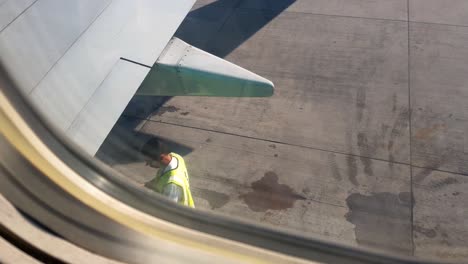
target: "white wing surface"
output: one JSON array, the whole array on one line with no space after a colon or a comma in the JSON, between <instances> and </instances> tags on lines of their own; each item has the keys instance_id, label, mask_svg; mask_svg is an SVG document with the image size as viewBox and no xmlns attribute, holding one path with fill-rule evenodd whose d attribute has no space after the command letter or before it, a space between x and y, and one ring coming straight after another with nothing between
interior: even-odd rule
<instances>
[{"instance_id":1,"label":"white wing surface","mask_svg":"<svg viewBox=\"0 0 468 264\"><path fill-rule=\"evenodd\" d=\"M0 61L23 93L45 117L93 156L150 70L151 69L138 64L153 65L193 5L195 0L46 0L0 0ZM131 63L120 58L136 62Z\"/></svg>"}]
</instances>

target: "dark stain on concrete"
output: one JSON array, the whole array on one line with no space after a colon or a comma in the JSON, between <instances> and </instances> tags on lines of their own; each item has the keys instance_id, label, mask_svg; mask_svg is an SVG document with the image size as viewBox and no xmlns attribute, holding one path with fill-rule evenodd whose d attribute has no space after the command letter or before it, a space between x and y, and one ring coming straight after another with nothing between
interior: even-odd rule
<instances>
[{"instance_id":1,"label":"dark stain on concrete","mask_svg":"<svg viewBox=\"0 0 468 264\"><path fill-rule=\"evenodd\" d=\"M417 183L421 182L428 176L432 173L433 169L427 168L423 168L425 169L422 169L419 173L415 175L414 180Z\"/></svg>"},{"instance_id":2,"label":"dark stain on concrete","mask_svg":"<svg viewBox=\"0 0 468 264\"><path fill-rule=\"evenodd\" d=\"M390 139L387 146L388 153L389 165L390 169L393 170L394 168L395 157L393 153L394 141L393 137L392 139L391 137ZM387 130L390 128L387 126L382 126L382 132L381 137L384 138L387 133ZM395 104L394 106L396 106ZM395 110L396 112L396 109Z\"/></svg>"},{"instance_id":3,"label":"dark stain on concrete","mask_svg":"<svg viewBox=\"0 0 468 264\"><path fill-rule=\"evenodd\" d=\"M449 185L458 183L458 181L454 178L447 178L440 181L435 182L431 184L431 187L435 189L439 189L445 187Z\"/></svg>"},{"instance_id":4,"label":"dark stain on concrete","mask_svg":"<svg viewBox=\"0 0 468 264\"><path fill-rule=\"evenodd\" d=\"M403 135L403 131L407 129L409 124L409 117L410 113L408 109L402 109L393 125L392 129L390 133L390 137L389 142L387 148L390 154L391 153L392 153L394 147L394 143L397 138Z\"/></svg>"},{"instance_id":5,"label":"dark stain on concrete","mask_svg":"<svg viewBox=\"0 0 468 264\"><path fill-rule=\"evenodd\" d=\"M360 159L364 166L364 172L369 176L373 176L372 160L365 157L371 157L372 155L371 151L370 151L367 137L364 133L360 132L362 133L358 133L357 137L358 141L358 147L360 151L360 155L361 153Z\"/></svg>"},{"instance_id":6,"label":"dark stain on concrete","mask_svg":"<svg viewBox=\"0 0 468 264\"><path fill-rule=\"evenodd\" d=\"M392 101L392 106L393 104L392 111L394 113L395 113L397 109L397 95L395 94L393 94Z\"/></svg>"},{"instance_id":7,"label":"dark stain on concrete","mask_svg":"<svg viewBox=\"0 0 468 264\"><path fill-rule=\"evenodd\" d=\"M357 169L356 158L353 156L349 155L347 158L348 172L348 176L350 181L353 185L358 186L359 184L357 180Z\"/></svg>"},{"instance_id":8,"label":"dark stain on concrete","mask_svg":"<svg viewBox=\"0 0 468 264\"><path fill-rule=\"evenodd\" d=\"M274 172L270 171L265 173L261 179L251 184L252 191L240 196L252 211L259 212L264 212L268 210L284 210L293 207L295 201L300 200L304 200L307 198L299 194L295 193L293 189L287 185L278 183L278 175Z\"/></svg>"},{"instance_id":9,"label":"dark stain on concrete","mask_svg":"<svg viewBox=\"0 0 468 264\"><path fill-rule=\"evenodd\" d=\"M388 156L389 160L389 163L388 163L390 170L394 171L393 170L395 165L394 163L395 161L394 155L391 153L389 153L389 158Z\"/></svg>"},{"instance_id":10,"label":"dark stain on concrete","mask_svg":"<svg viewBox=\"0 0 468 264\"><path fill-rule=\"evenodd\" d=\"M332 175L337 181L341 181L342 179L342 177L336 162L336 156L334 153L330 153L328 156L328 160Z\"/></svg>"},{"instance_id":11,"label":"dark stain on concrete","mask_svg":"<svg viewBox=\"0 0 468 264\"><path fill-rule=\"evenodd\" d=\"M412 204L412 200L413 200L410 192L403 192L399 193L398 197L401 202L401 203L406 204L409 206L412 205L414 208L414 204Z\"/></svg>"},{"instance_id":12,"label":"dark stain on concrete","mask_svg":"<svg viewBox=\"0 0 468 264\"><path fill-rule=\"evenodd\" d=\"M212 142L212 139L211 138L208 138L204 141L208 143Z\"/></svg>"},{"instance_id":13,"label":"dark stain on concrete","mask_svg":"<svg viewBox=\"0 0 468 264\"><path fill-rule=\"evenodd\" d=\"M355 233L357 244L380 248L408 255L412 253L411 216L411 209L406 196L409 194L394 194L385 192L383 193L375 193L368 196L357 193L351 194L346 200L349 210L346 216L347 221L355 225Z\"/></svg>"},{"instance_id":14,"label":"dark stain on concrete","mask_svg":"<svg viewBox=\"0 0 468 264\"><path fill-rule=\"evenodd\" d=\"M364 166L364 173L368 175L369 176L374 176L374 171L372 169L372 161L371 159L360 156L359 158Z\"/></svg>"},{"instance_id":15,"label":"dark stain on concrete","mask_svg":"<svg viewBox=\"0 0 468 264\"><path fill-rule=\"evenodd\" d=\"M390 127L388 125L384 124L382 124L381 127L381 136L382 138L385 137L385 136L387 133Z\"/></svg>"},{"instance_id":16,"label":"dark stain on concrete","mask_svg":"<svg viewBox=\"0 0 468 264\"><path fill-rule=\"evenodd\" d=\"M394 143L393 139L390 139L388 144L387 148L389 152L393 150Z\"/></svg>"},{"instance_id":17,"label":"dark stain on concrete","mask_svg":"<svg viewBox=\"0 0 468 264\"><path fill-rule=\"evenodd\" d=\"M444 164L447 159L448 155L445 153L441 153L439 157L436 161L431 164L432 165L431 168L425 168L421 170L418 174L414 176L414 181L415 183L419 183L425 180L433 171L438 169Z\"/></svg>"},{"instance_id":18,"label":"dark stain on concrete","mask_svg":"<svg viewBox=\"0 0 468 264\"><path fill-rule=\"evenodd\" d=\"M437 234L435 230L433 229L424 228L416 225L413 228L414 231L418 233L422 234L429 238L433 238L436 237Z\"/></svg>"},{"instance_id":19,"label":"dark stain on concrete","mask_svg":"<svg viewBox=\"0 0 468 264\"><path fill-rule=\"evenodd\" d=\"M278 154L274 154L274 157L278 157Z\"/></svg>"},{"instance_id":20,"label":"dark stain on concrete","mask_svg":"<svg viewBox=\"0 0 468 264\"><path fill-rule=\"evenodd\" d=\"M183 112L179 114L182 114L180 115L186 116L191 112Z\"/></svg>"},{"instance_id":21,"label":"dark stain on concrete","mask_svg":"<svg viewBox=\"0 0 468 264\"><path fill-rule=\"evenodd\" d=\"M391 132L394 136L398 135L402 135L402 130L407 129L409 124L410 112L410 110L406 108L403 108L399 114L397 119L393 127L395 129Z\"/></svg>"},{"instance_id":22,"label":"dark stain on concrete","mask_svg":"<svg viewBox=\"0 0 468 264\"><path fill-rule=\"evenodd\" d=\"M356 98L357 116L358 121L361 121L362 119L364 110L366 106L366 93L365 88L362 87L357 90Z\"/></svg>"},{"instance_id":23,"label":"dark stain on concrete","mask_svg":"<svg viewBox=\"0 0 468 264\"><path fill-rule=\"evenodd\" d=\"M270 144L269 147L273 149L276 149L276 145L274 144Z\"/></svg>"},{"instance_id":24,"label":"dark stain on concrete","mask_svg":"<svg viewBox=\"0 0 468 264\"><path fill-rule=\"evenodd\" d=\"M164 107L160 107L157 112L157 115L160 116L167 112L176 112L180 110L181 109L174 106L162 106Z\"/></svg>"},{"instance_id":25,"label":"dark stain on concrete","mask_svg":"<svg viewBox=\"0 0 468 264\"><path fill-rule=\"evenodd\" d=\"M222 207L227 203L228 203L230 199L228 195L215 191L201 188L197 188L195 194L208 202L212 210L213 209L217 209Z\"/></svg>"},{"instance_id":26,"label":"dark stain on concrete","mask_svg":"<svg viewBox=\"0 0 468 264\"><path fill-rule=\"evenodd\" d=\"M453 196L457 196L461 193L459 192L453 192L452 194Z\"/></svg>"}]
</instances>

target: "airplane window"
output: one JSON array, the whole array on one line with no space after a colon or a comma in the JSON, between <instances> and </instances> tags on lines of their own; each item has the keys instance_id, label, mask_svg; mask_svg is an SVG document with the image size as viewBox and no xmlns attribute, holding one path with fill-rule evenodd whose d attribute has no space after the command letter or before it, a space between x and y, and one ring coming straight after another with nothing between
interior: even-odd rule
<instances>
[{"instance_id":1,"label":"airplane window","mask_svg":"<svg viewBox=\"0 0 468 264\"><path fill-rule=\"evenodd\" d=\"M466 74L468 62L468 3L461 1L383 0L365 1L245 0L183 1L173 2L143 0L133 1L20 1L0 0L0 63L17 90L54 131L65 136L71 145L98 163L119 173L117 188L107 186L112 180L92 176L94 185L130 201L160 197L164 208L185 214L194 211L235 222L252 223L268 230L279 230L294 237L310 238L367 254L380 254L404 261L463 262L468 256L468 211L465 207L468 181L468 78ZM117 189L127 185L150 198L136 198ZM190 227L189 221L178 215L176 223ZM142 210L157 211L148 204ZM231 231L230 238L236 240L236 231ZM261 246L263 240L257 239L254 246ZM182 206L172 208L172 201Z\"/></svg>"}]
</instances>

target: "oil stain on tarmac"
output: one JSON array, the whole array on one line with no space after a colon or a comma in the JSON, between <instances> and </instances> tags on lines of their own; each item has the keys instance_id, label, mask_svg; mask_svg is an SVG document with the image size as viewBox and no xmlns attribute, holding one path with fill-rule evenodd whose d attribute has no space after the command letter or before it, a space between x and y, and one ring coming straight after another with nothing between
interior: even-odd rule
<instances>
[{"instance_id":1,"label":"oil stain on tarmac","mask_svg":"<svg viewBox=\"0 0 468 264\"><path fill-rule=\"evenodd\" d=\"M346 200L349 210L345 218L351 223L355 225L355 232L356 240L360 245L383 248L392 251L408 255L412 253L411 214L411 198L410 194L405 192L398 194L385 192L381 193L374 193L369 196L356 193L351 194Z\"/></svg>"},{"instance_id":2,"label":"oil stain on tarmac","mask_svg":"<svg viewBox=\"0 0 468 264\"><path fill-rule=\"evenodd\" d=\"M252 211L259 212L264 212L268 210L284 210L293 207L296 200L304 200L307 198L299 194L295 193L293 189L287 185L278 183L278 175L274 172L270 171L265 173L261 179L251 184L252 191L240 196Z\"/></svg>"},{"instance_id":3,"label":"oil stain on tarmac","mask_svg":"<svg viewBox=\"0 0 468 264\"><path fill-rule=\"evenodd\" d=\"M160 116L167 112L177 112L181 109L179 108L174 106L168 105L170 106L164 106L159 108L156 114L159 116Z\"/></svg>"}]
</instances>

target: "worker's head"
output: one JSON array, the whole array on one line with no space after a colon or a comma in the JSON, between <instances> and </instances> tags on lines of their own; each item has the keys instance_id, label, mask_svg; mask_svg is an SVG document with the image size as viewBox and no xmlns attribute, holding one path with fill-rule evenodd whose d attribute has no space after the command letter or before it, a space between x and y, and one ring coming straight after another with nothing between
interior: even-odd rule
<instances>
[{"instance_id":1,"label":"worker's head","mask_svg":"<svg viewBox=\"0 0 468 264\"><path fill-rule=\"evenodd\" d=\"M166 147L162 144L160 142L157 138L152 138L144 145L141 152L145 157L146 162L150 165L150 166L155 167L167 166L170 162L172 158L172 157Z\"/></svg>"},{"instance_id":2,"label":"worker's head","mask_svg":"<svg viewBox=\"0 0 468 264\"><path fill-rule=\"evenodd\" d=\"M169 153L161 153L159 156L159 160L158 160L161 164L165 166L169 165L170 161L171 163L172 157Z\"/></svg>"}]
</instances>

